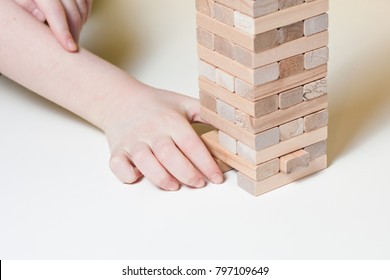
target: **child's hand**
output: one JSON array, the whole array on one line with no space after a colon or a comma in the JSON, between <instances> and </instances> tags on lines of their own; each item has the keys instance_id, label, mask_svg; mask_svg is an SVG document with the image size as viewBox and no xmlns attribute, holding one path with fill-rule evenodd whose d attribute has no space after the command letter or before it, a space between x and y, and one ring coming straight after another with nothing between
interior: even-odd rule
<instances>
[{"instance_id":1,"label":"child's hand","mask_svg":"<svg viewBox=\"0 0 390 280\"><path fill-rule=\"evenodd\" d=\"M91 10L92 4L92 0L13 0L17 3L41 22L47 21L56 38L62 46L65 49L72 52L78 49L77 45L82 27L87 20Z\"/></svg>"},{"instance_id":2,"label":"child's hand","mask_svg":"<svg viewBox=\"0 0 390 280\"><path fill-rule=\"evenodd\" d=\"M223 183L223 177L221 172L205 146L191 126L190 122L200 122L199 111L199 104L197 100L176 93L155 89L144 85L140 85L130 90L137 93L130 96L110 109L110 113L105 120L103 127L109 142L111 153L110 167L115 175L124 183L132 183L136 181L143 175L156 185L165 190L178 190L181 184L199 188L205 185L205 177L213 183Z\"/></svg>"}]
</instances>

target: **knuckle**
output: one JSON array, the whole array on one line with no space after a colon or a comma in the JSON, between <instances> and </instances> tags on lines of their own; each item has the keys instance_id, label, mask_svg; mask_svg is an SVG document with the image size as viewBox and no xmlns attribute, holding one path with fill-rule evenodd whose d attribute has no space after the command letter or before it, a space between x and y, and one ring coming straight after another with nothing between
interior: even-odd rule
<instances>
[{"instance_id":1,"label":"knuckle","mask_svg":"<svg viewBox=\"0 0 390 280\"><path fill-rule=\"evenodd\" d=\"M161 160L163 160L169 158L172 154L172 152L175 147L172 141L170 140L158 140L153 146L153 150L158 156Z\"/></svg>"},{"instance_id":2,"label":"knuckle","mask_svg":"<svg viewBox=\"0 0 390 280\"><path fill-rule=\"evenodd\" d=\"M131 151L130 155L132 159L135 163L142 162L140 161L144 160L148 153L148 147L147 149L146 145L138 144L140 145L136 145Z\"/></svg>"},{"instance_id":3,"label":"knuckle","mask_svg":"<svg viewBox=\"0 0 390 280\"><path fill-rule=\"evenodd\" d=\"M184 136L181 141L181 147L184 151L189 152L193 152L197 151L200 145L201 144L199 139L198 136L190 134L185 136Z\"/></svg>"}]
</instances>

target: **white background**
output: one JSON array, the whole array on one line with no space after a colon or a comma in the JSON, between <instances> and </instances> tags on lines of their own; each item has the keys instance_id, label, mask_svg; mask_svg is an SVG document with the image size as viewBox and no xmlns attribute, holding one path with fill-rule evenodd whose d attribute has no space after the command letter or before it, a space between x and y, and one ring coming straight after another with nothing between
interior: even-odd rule
<instances>
[{"instance_id":1,"label":"white background","mask_svg":"<svg viewBox=\"0 0 390 280\"><path fill-rule=\"evenodd\" d=\"M220 186L212 185L200 190L194 190L184 187L178 192L170 193L161 191L145 180L135 185L125 186L118 182L108 168L109 151L104 135L98 130L78 118L4 78L0 77L0 258L17 259L47 258L52 259L334 259L390 258L390 185L389 181L390 97L390 31L390 1L332 0L331 4L330 83L329 168L325 171L257 198L251 196L236 186L236 175L234 171L226 174L226 183ZM194 1L172 0L117 0L113 1L95 1L94 13L83 34L82 45L151 85L197 96L197 69Z\"/></svg>"}]
</instances>

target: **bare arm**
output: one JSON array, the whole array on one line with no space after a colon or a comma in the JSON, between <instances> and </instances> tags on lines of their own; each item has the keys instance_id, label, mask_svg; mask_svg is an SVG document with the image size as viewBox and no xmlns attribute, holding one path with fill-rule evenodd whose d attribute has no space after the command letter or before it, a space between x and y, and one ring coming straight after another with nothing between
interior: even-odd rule
<instances>
[{"instance_id":1,"label":"bare arm","mask_svg":"<svg viewBox=\"0 0 390 280\"><path fill-rule=\"evenodd\" d=\"M181 183L195 187L201 187L205 184L204 177L216 183L222 183L222 175L206 148L191 128L189 121L200 121L198 102L182 95L152 88L137 81L123 71L82 48L76 53L70 53L63 50L47 27L38 21L11 0L0 0L0 72L42 96L77 114L103 130L106 134L111 148L111 168L122 182L131 183L138 179L141 173L161 188L173 190L178 189Z\"/></svg>"}]
</instances>

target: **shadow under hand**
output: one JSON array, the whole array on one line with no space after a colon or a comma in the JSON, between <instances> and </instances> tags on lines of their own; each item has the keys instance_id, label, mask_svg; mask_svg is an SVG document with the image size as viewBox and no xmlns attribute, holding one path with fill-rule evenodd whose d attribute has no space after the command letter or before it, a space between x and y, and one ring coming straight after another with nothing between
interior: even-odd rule
<instances>
[{"instance_id":1,"label":"shadow under hand","mask_svg":"<svg viewBox=\"0 0 390 280\"><path fill-rule=\"evenodd\" d=\"M371 135L376 133L384 126L389 125L390 119L378 118L377 113L387 108L390 110L390 67L389 46L382 46L381 50L373 51L365 53L360 53L354 60L344 64L343 68L336 72L337 76L330 79L329 112L330 110L328 149L329 161L331 163L343 154L356 148Z\"/></svg>"}]
</instances>

